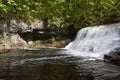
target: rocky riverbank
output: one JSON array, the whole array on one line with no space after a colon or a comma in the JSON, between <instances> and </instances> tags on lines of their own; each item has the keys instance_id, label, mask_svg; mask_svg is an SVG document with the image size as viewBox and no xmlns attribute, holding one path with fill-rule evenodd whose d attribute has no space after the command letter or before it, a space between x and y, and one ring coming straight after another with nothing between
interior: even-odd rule
<instances>
[{"instance_id":1,"label":"rocky riverbank","mask_svg":"<svg viewBox=\"0 0 120 80\"><path fill-rule=\"evenodd\" d=\"M54 40L53 38L44 40L30 41L29 42L22 45L23 44L13 45L5 44L1 43L0 46L0 50L9 49L28 49L32 48L36 49L43 48L62 48L66 46L71 40L67 38L65 38L61 37L63 38L59 37ZM54 41L54 42L53 43L53 41ZM26 45L25 46L25 44L26 44Z\"/></svg>"},{"instance_id":2,"label":"rocky riverbank","mask_svg":"<svg viewBox=\"0 0 120 80\"><path fill-rule=\"evenodd\" d=\"M63 30L55 26L53 26L49 28L44 27L44 26L43 22L39 20L35 20L35 22L30 25L21 20L17 21L19 20L12 20L10 21L6 21L6 23L4 25L2 29L0 29L0 30L4 32L1 33L0 40L0 49L18 49L35 48L59 48L63 47L71 41L72 40L66 37L62 36L61 35L61 34L65 34L65 33L61 31Z\"/></svg>"}]
</instances>

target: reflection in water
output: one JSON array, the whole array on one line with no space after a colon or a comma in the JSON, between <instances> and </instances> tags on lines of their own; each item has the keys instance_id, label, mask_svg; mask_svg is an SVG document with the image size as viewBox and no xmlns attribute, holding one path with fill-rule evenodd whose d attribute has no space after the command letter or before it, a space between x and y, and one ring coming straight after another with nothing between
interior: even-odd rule
<instances>
[{"instance_id":1,"label":"reflection in water","mask_svg":"<svg viewBox=\"0 0 120 80\"><path fill-rule=\"evenodd\" d=\"M95 79L98 80L120 80L120 67L118 66L109 64L104 62L100 60L89 60L76 56L69 54L65 54L69 52L65 50L55 49L42 49L40 50L28 50L10 51L9 53L1 54L0 57L0 80L90 80L88 77L89 72L93 71L95 75Z\"/></svg>"}]
</instances>

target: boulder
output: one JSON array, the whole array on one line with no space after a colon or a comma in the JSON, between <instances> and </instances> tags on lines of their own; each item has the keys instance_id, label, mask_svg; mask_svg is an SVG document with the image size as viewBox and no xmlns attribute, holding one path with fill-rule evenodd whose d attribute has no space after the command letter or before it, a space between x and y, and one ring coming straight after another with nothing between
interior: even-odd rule
<instances>
[{"instance_id":1,"label":"boulder","mask_svg":"<svg viewBox=\"0 0 120 80\"><path fill-rule=\"evenodd\" d=\"M104 60L105 62L109 62L115 64L120 65L120 47L116 48L110 52L109 53L109 54L104 55Z\"/></svg>"},{"instance_id":2,"label":"boulder","mask_svg":"<svg viewBox=\"0 0 120 80\"><path fill-rule=\"evenodd\" d=\"M30 30L30 27L25 23L21 21L17 22L16 20L12 20L10 21L6 21L6 22L3 27L4 31L3 29L4 36L4 40L5 38L4 45L3 43L5 49L22 48L28 47L27 46L27 42L22 39L19 35L18 33L23 32Z\"/></svg>"}]
</instances>

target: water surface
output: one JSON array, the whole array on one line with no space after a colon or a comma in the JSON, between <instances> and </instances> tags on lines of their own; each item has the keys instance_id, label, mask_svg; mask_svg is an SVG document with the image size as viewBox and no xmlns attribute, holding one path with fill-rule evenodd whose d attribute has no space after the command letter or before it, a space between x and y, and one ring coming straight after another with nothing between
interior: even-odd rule
<instances>
[{"instance_id":1,"label":"water surface","mask_svg":"<svg viewBox=\"0 0 120 80\"><path fill-rule=\"evenodd\" d=\"M65 49L41 49L37 50L12 50L0 55L0 80L89 80L88 78L88 74L92 72L95 76L95 80L120 80L120 68L119 66L108 63L104 63L102 60L91 58L85 58L75 55L71 54L71 52Z\"/></svg>"}]
</instances>

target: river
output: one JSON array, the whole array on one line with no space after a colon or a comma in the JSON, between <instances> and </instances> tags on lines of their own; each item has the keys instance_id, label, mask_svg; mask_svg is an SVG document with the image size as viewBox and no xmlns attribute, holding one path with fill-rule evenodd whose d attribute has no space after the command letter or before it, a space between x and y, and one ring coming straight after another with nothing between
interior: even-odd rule
<instances>
[{"instance_id":1,"label":"river","mask_svg":"<svg viewBox=\"0 0 120 80\"><path fill-rule=\"evenodd\" d=\"M93 80L120 80L120 68L119 66L108 63L105 63L103 60L99 59L77 56L72 54L71 53L69 50L65 49L53 49L45 48L47 49L31 50L14 50L6 51L6 53L2 54L0 54L0 80L91 80L89 79L88 78L88 74L93 75L94 75L95 79Z\"/></svg>"},{"instance_id":2,"label":"river","mask_svg":"<svg viewBox=\"0 0 120 80\"><path fill-rule=\"evenodd\" d=\"M104 54L108 54L113 50L117 48L120 49L120 23L116 23L116 24L107 25L103 25L91 27L84 28L79 31L76 37L77 38L65 47L66 48L60 49L52 49L48 48L32 50L7 50L2 54L0 54L0 80L94 80L120 80L120 66L119 66L104 62L103 59Z\"/></svg>"}]
</instances>

